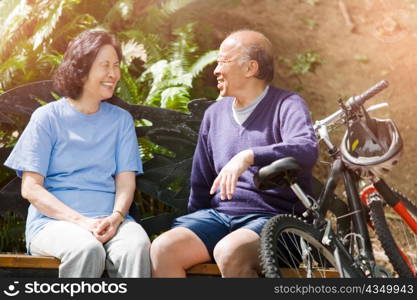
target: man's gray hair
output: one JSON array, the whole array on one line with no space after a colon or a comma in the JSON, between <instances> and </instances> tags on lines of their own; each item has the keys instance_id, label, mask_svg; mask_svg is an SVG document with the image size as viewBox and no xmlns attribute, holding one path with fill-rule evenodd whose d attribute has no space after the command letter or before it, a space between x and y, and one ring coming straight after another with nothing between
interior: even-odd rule
<instances>
[{"instance_id":1,"label":"man's gray hair","mask_svg":"<svg viewBox=\"0 0 417 300\"><path fill-rule=\"evenodd\" d=\"M258 64L259 70L255 77L259 79L264 80L267 82L271 82L274 77L274 62L272 54L272 44L266 36L259 32L251 30L239 30L230 34L229 37L243 32L248 31L253 32L259 34L260 38L259 42L247 43L242 43L241 50L241 56L238 62L241 64L250 60L255 60Z\"/></svg>"},{"instance_id":2,"label":"man's gray hair","mask_svg":"<svg viewBox=\"0 0 417 300\"><path fill-rule=\"evenodd\" d=\"M274 75L274 64L273 57L267 52L265 48L258 44L252 44L247 46L243 45L242 48L242 60L248 61L249 60L255 60L258 64L259 70L255 77L259 79L264 80L267 82L272 82Z\"/></svg>"}]
</instances>

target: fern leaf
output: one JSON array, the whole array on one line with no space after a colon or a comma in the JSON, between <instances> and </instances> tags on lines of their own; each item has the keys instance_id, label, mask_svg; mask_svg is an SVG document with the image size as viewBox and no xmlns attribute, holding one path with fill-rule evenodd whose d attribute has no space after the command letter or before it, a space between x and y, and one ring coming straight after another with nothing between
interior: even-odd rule
<instances>
[{"instance_id":1,"label":"fern leaf","mask_svg":"<svg viewBox=\"0 0 417 300\"><path fill-rule=\"evenodd\" d=\"M160 8L161 13L167 16L171 15L181 9L196 1L197 0L168 0L163 3Z\"/></svg>"},{"instance_id":2,"label":"fern leaf","mask_svg":"<svg viewBox=\"0 0 417 300\"><path fill-rule=\"evenodd\" d=\"M198 47L194 41L194 36L193 31L194 23L190 23L174 30L174 34L177 38L172 42L170 44L170 55L172 60L177 60L181 61L184 69L188 68L188 67L193 59L193 54L197 51Z\"/></svg>"},{"instance_id":3,"label":"fern leaf","mask_svg":"<svg viewBox=\"0 0 417 300\"><path fill-rule=\"evenodd\" d=\"M165 80L164 82L166 85L167 86L182 86L190 88L192 88L192 81L193 79L190 73L186 73L179 77L171 78Z\"/></svg>"},{"instance_id":4,"label":"fern leaf","mask_svg":"<svg viewBox=\"0 0 417 300\"><path fill-rule=\"evenodd\" d=\"M2 59L6 59L10 56L13 51L13 48L19 45L23 41L27 39L23 24L28 21L27 20L33 8L27 5L25 1L20 1L11 11L9 15L5 19L0 28L0 56Z\"/></svg>"},{"instance_id":5,"label":"fern leaf","mask_svg":"<svg viewBox=\"0 0 417 300\"><path fill-rule=\"evenodd\" d=\"M97 26L97 21L94 17L89 14L80 14L73 8L72 13L69 9L64 11L68 14L71 13L69 17L69 21L56 28L53 33L55 37L65 37L69 36L71 39L74 32L79 32L83 30Z\"/></svg>"},{"instance_id":6,"label":"fern leaf","mask_svg":"<svg viewBox=\"0 0 417 300\"><path fill-rule=\"evenodd\" d=\"M0 2L0 24L6 24L6 19L11 15L18 5L21 5L22 0L3 0L1 1Z\"/></svg>"},{"instance_id":7,"label":"fern leaf","mask_svg":"<svg viewBox=\"0 0 417 300\"><path fill-rule=\"evenodd\" d=\"M78 4L80 0L64 0L66 1L60 0L62 1L45 1L45 3L49 5L48 13L41 14L41 18L43 21L40 26L36 28L36 32L32 39L33 46L33 50L36 50L39 46L45 42L45 41L51 34L54 30L59 20L62 15L64 8L71 8L71 5Z\"/></svg>"},{"instance_id":8,"label":"fern leaf","mask_svg":"<svg viewBox=\"0 0 417 300\"><path fill-rule=\"evenodd\" d=\"M134 25L134 27L143 32L150 32L156 34L161 34L161 27L169 22L169 17L190 4L198 0L167 0L165 1L153 1L153 3L147 6L137 18L137 20Z\"/></svg>"},{"instance_id":9,"label":"fern leaf","mask_svg":"<svg viewBox=\"0 0 417 300\"><path fill-rule=\"evenodd\" d=\"M127 43L122 43L122 51L125 63L129 66L134 59L136 58L140 58L143 62L147 62L147 55L144 47L143 44L138 44L134 39L130 39Z\"/></svg>"},{"instance_id":10,"label":"fern leaf","mask_svg":"<svg viewBox=\"0 0 417 300\"><path fill-rule=\"evenodd\" d=\"M7 60L0 65L0 89L2 89L6 90L8 85L11 81L14 76L15 73L19 70L24 70L26 65L27 57L28 56L21 54L23 55L17 55L9 57Z\"/></svg>"},{"instance_id":11,"label":"fern leaf","mask_svg":"<svg viewBox=\"0 0 417 300\"><path fill-rule=\"evenodd\" d=\"M119 36L126 37L135 40L138 44L142 44L144 48L147 55L146 58L147 64L151 65L159 60L163 59L162 55L161 42L161 37L156 34L151 34L145 33L139 30L128 30L120 33Z\"/></svg>"},{"instance_id":12,"label":"fern leaf","mask_svg":"<svg viewBox=\"0 0 417 300\"><path fill-rule=\"evenodd\" d=\"M149 67L141 76L141 80L145 80L147 76L151 75L153 79L153 83L156 84L162 81L165 75L167 74L169 65L167 61L165 60L160 60Z\"/></svg>"},{"instance_id":13,"label":"fern leaf","mask_svg":"<svg viewBox=\"0 0 417 300\"><path fill-rule=\"evenodd\" d=\"M117 93L116 94L121 98L129 103L138 104L140 100L139 97L139 91L138 87L135 82L134 78L129 73L127 65L123 64L121 67L122 74L121 79L118 85Z\"/></svg>"},{"instance_id":14,"label":"fern leaf","mask_svg":"<svg viewBox=\"0 0 417 300\"><path fill-rule=\"evenodd\" d=\"M192 76L192 78L194 78L198 76L201 71L209 65L214 64L217 60L218 54L218 50L213 50L207 52L199 58L197 60L194 64L190 67L189 72Z\"/></svg>"},{"instance_id":15,"label":"fern leaf","mask_svg":"<svg viewBox=\"0 0 417 300\"><path fill-rule=\"evenodd\" d=\"M120 21L125 21L129 20L132 16L134 8L134 0L118 0L117 2L112 5L112 7L106 15L103 20L104 25L105 24L114 24Z\"/></svg>"},{"instance_id":16,"label":"fern leaf","mask_svg":"<svg viewBox=\"0 0 417 300\"><path fill-rule=\"evenodd\" d=\"M172 87L165 89L161 94L161 107L164 108L176 110L184 112L188 111L187 110L187 105L190 99L190 95L186 87Z\"/></svg>"}]
</instances>

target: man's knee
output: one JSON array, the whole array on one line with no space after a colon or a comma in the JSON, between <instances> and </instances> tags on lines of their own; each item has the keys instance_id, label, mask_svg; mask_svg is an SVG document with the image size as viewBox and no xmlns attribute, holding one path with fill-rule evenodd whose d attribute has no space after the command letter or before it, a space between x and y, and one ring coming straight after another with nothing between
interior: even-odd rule
<instances>
[{"instance_id":1,"label":"man's knee","mask_svg":"<svg viewBox=\"0 0 417 300\"><path fill-rule=\"evenodd\" d=\"M217 243L214 249L213 254L215 260L221 270L240 270L245 272L248 270L253 270L257 269L258 261L258 244L256 240L250 242L237 239L229 237L221 240Z\"/></svg>"},{"instance_id":2,"label":"man's knee","mask_svg":"<svg viewBox=\"0 0 417 300\"><path fill-rule=\"evenodd\" d=\"M219 267L224 266L228 266L232 264L238 264L238 258L239 254L237 250L238 247L231 241L230 240L226 241L220 240L216 245L213 251L213 255L216 262L219 266Z\"/></svg>"},{"instance_id":3,"label":"man's knee","mask_svg":"<svg viewBox=\"0 0 417 300\"><path fill-rule=\"evenodd\" d=\"M151 259L160 259L169 256L173 253L174 253L177 247L177 243L175 239L172 238L173 232L172 234L171 230L160 235L152 242L150 250L151 255Z\"/></svg>"},{"instance_id":4,"label":"man's knee","mask_svg":"<svg viewBox=\"0 0 417 300\"><path fill-rule=\"evenodd\" d=\"M198 260L209 258L206 249L204 245L195 233L186 228L177 227L162 234L153 241L151 245L151 260L173 260L181 264L186 264L190 260Z\"/></svg>"}]
</instances>

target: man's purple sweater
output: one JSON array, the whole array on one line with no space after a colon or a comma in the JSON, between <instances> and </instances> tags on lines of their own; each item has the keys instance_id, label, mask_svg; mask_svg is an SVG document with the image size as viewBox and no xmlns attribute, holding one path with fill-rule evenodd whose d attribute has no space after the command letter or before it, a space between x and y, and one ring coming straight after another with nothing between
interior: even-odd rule
<instances>
[{"instance_id":1,"label":"man's purple sweater","mask_svg":"<svg viewBox=\"0 0 417 300\"><path fill-rule=\"evenodd\" d=\"M253 175L262 167L269 164L278 159L292 156L304 167L299 183L304 190L310 191L311 170L316 161L318 155L317 144L308 109L303 99L295 93L276 88L271 86L267 94L244 123L240 126L234 119L232 110L233 98L228 97L217 101L206 110L200 129L198 142L193 160L191 179L191 192L188 207L189 212L207 208L213 208L221 212L231 215L242 215L250 213L299 213L304 210L302 205L290 189L272 189L263 191L256 188L253 182ZM220 189L213 195L209 194L210 189L219 172L231 159L236 154L247 149L252 149L254 153L254 164L245 171L238 179L236 190L231 200L220 200Z\"/></svg>"}]
</instances>

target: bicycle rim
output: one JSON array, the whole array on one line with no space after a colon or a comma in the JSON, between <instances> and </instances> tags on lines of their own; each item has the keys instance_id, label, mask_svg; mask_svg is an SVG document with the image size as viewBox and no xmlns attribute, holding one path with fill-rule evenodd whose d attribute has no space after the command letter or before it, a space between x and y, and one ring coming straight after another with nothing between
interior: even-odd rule
<instances>
[{"instance_id":1,"label":"bicycle rim","mask_svg":"<svg viewBox=\"0 0 417 300\"><path fill-rule=\"evenodd\" d=\"M292 215L280 215L272 218L265 226L261 235L261 242L260 255L262 271L265 277L272 278L285 277L312 278L343 277L338 271L335 257L332 252L320 242L320 233L311 225Z\"/></svg>"}]
</instances>

